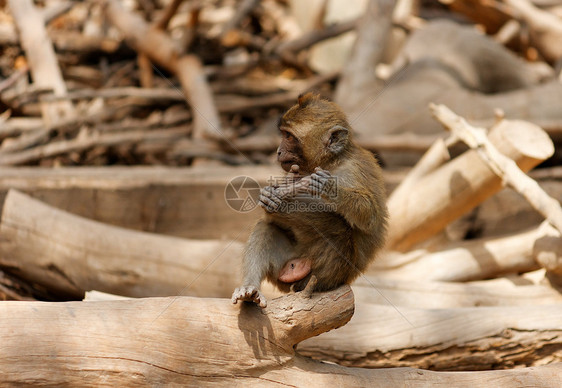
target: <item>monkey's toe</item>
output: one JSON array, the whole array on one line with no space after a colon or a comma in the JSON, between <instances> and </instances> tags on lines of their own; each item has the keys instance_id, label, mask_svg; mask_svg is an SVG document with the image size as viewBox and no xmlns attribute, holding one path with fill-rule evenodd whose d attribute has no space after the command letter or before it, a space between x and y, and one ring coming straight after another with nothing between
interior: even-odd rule
<instances>
[{"instance_id":1,"label":"monkey's toe","mask_svg":"<svg viewBox=\"0 0 562 388\"><path fill-rule=\"evenodd\" d=\"M263 308L267 306L267 302L266 299L256 287L252 286L243 286L236 289L233 294L231 298L232 303L236 305L239 300L242 301L252 302L257 304Z\"/></svg>"}]
</instances>

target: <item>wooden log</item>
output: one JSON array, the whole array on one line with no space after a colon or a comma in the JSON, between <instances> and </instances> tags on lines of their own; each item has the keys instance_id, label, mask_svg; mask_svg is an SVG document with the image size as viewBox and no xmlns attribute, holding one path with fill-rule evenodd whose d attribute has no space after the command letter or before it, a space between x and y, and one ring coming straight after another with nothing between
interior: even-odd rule
<instances>
[{"instance_id":1,"label":"wooden log","mask_svg":"<svg viewBox=\"0 0 562 388\"><path fill-rule=\"evenodd\" d=\"M388 204L390 217L389 234L387 243L390 248L401 251L406 251L415 244L439 232L449 223L464 214L501 189L502 184L501 180L480 157L477 151L470 150L446 164L421 180L412 188L411 195L398 203L395 198L390 198ZM554 147L548 135L540 128L530 123L519 121L506 121L503 125L496 127L490 134L490 141L506 156L514 160L523 171L528 171L554 153Z\"/></svg>"},{"instance_id":2,"label":"wooden log","mask_svg":"<svg viewBox=\"0 0 562 388\"><path fill-rule=\"evenodd\" d=\"M21 190L46 203L74 214L109 224L137 230L200 239L234 238L242 231L250 228L261 214L258 209L244 213L238 212L229 207L224 198L225 187L232 178L242 175L251 177L261 184L266 184L268 179L276 174L276 169L271 167L247 167L242 168L223 167L203 168L122 167L97 168L93 167L48 169L28 168L0 168L0 204L10 188ZM238 241L245 241L247 235L243 231Z\"/></svg>"},{"instance_id":3,"label":"wooden log","mask_svg":"<svg viewBox=\"0 0 562 388\"><path fill-rule=\"evenodd\" d=\"M233 241L205 241L183 240L116 228L74 216L42 204L12 190L6 200L0 231L6 237L0 244L0 264L23 277L71 297L81 297L84 291L92 289L129 296L157 296L181 294L187 295L228 297L239 281L238 270L243 244ZM407 299L411 295L440 290L442 297L430 297L432 308L442 300L445 308L451 295L460 299L462 293L469 293L464 304L530 304L540 296L543 302L556 300L543 288L528 292L527 298L520 295L525 292L506 288L468 287L451 285L435 286L411 285L411 289L394 279L408 280L421 276L428 280L441 277L445 280L480 278L494 274L503 263L503 269L519 270L523 267L516 258L532 248L535 234L528 233L527 236L518 235L500 242L487 240L480 249L495 255L493 260L481 260L486 255L474 248L463 255L459 249L436 253L397 269L375 272L376 276L360 280L358 286L367 287L362 294L372 302L377 301L368 293L373 285L384 293L381 297L388 293L391 301ZM530 253L523 263L537 267ZM505 296L508 291L520 297L515 301ZM276 295L272 289L265 287L269 295ZM521 249L521 241L530 247ZM425 302L416 302L418 306L426 306Z\"/></svg>"},{"instance_id":4,"label":"wooden log","mask_svg":"<svg viewBox=\"0 0 562 388\"><path fill-rule=\"evenodd\" d=\"M13 189L8 194L5 200L0 228L3 238L0 242L0 265L21 277L42 285L69 298L83 298L84 291L93 289L121 295L134 296L164 296L185 294L207 296L225 295L225 281L228 289L233 290L236 284L238 266L241 261L242 245L234 241L207 241L185 240L122 229L81 218L47 206Z\"/></svg>"},{"instance_id":5,"label":"wooden log","mask_svg":"<svg viewBox=\"0 0 562 388\"><path fill-rule=\"evenodd\" d=\"M562 100L562 85L556 80L540 83L541 78L547 80L553 76L550 66L536 66L518 59L501 46L490 42L490 38L478 33L471 27L463 27L450 22L432 21L427 27L415 32L410 39L400 58L409 60L397 63L396 71L387 84L383 94L380 83L366 84L356 93L361 94L364 101L375 101L366 110L362 104L347 112L354 128L363 137L392 133L414 132L419 134L441 133L442 127L431 118L427 106L430 102L447 104L453 110L469 120L493 120L494 109L499 108L505 111L506 117L527 120L542 126L548 130L558 128L562 115L558 101Z\"/></svg>"},{"instance_id":6,"label":"wooden log","mask_svg":"<svg viewBox=\"0 0 562 388\"><path fill-rule=\"evenodd\" d=\"M485 384L490 387L512 387L515 383L533 386L553 386L558 383L562 364L505 371L494 371L467 373L435 372L404 368L372 370L345 367L313 361L295 353L293 346L302 340L345 324L353 314L353 294L347 286L328 293L316 294L304 299L299 293L271 301L264 311L254 305L233 306L228 300L191 298L187 297L93 302L43 303L31 302L0 302L0 339L2 350L0 385L71 386L97 387L101 385L120 386L139 386L174 385L193 386L240 385L254 387L287 385L292 386L323 387L327 385L385 387L395 386L420 387L435 385L466 387Z\"/></svg>"},{"instance_id":7,"label":"wooden log","mask_svg":"<svg viewBox=\"0 0 562 388\"><path fill-rule=\"evenodd\" d=\"M542 226L544 235L536 241L532 251L535 259L540 265L546 269L547 275L546 275L551 284L559 290L562 290L562 237L560 231L556 229L548 223L546 221Z\"/></svg>"},{"instance_id":8,"label":"wooden log","mask_svg":"<svg viewBox=\"0 0 562 388\"><path fill-rule=\"evenodd\" d=\"M536 306L496 307L485 307L435 310L365 304L357 303L353 319L343 329L307 340L298 346L299 353L323 360L336 362L342 365L371 368L409 366L438 370L471 370L500 369L525 366L533 366L562 361L562 331L560 325L562 321L562 304Z\"/></svg>"},{"instance_id":9,"label":"wooden log","mask_svg":"<svg viewBox=\"0 0 562 388\"><path fill-rule=\"evenodd\" d=\"M450 160L450 156L447 143L452 143L451 139L446 142L439 137L431 146L412 169L408 173L402 181L390 195L389 200L400 203L405 200L404 197L409 196L416 182L422 178L435 170L446 162Z\"/></svg>"},{"instance_id":10,"label":"wooden log","mask_svg":"<svg viewBox=\"0 0 562 388\"><path fill-rule=\"evenodd\" d=\"M538 265L533 258L533 246L538 239L544 236L541 228L536 228L531 230L507 236L491 238L486 238L451 244L444 247L440 251L428 253L423 250L413 251L398 257L390 255L374 262L368 269L368 273L376 276L395 279L419 279L439 281L462 281L486 279L506 274L524 272L538 269Z\"/></svg>"},{"instance_id":11,"label":"wooden log","mask_svg":"<svg viewBox=\"0 0 562 388\"><path fill-rule=\"evenodd\" d=\"M79 167L48 169L21 167L0 167L0 205L3 201L9 188L17 189L61 210L105 223L131 229L197 239L234 239L245 243L247 232L262 214L260 208L244 213L233 210L224 199L225 188L232 178L243 175L253 178L261 185L266 185L269 178L281 175L281 169L273 166L256 166L230 167L222 166L187 168L147 167ZM401 174L385 172L385 179L389 192L402 178Z\"/></svg>"},{"instance_id":12,"label":"wooden log","mask_svg":"<svg viewBox=\"0 0 562 388\"><path fill-rule=\"evenodd\" d=\"M295 354L293 346L304 339L343 325L351 318L354 308L353 295L349 287L343 287L330 293L317 294L309 298L296 293L272 302L263 310L254 305L233 306L228 300L185 298L159 298L104 302L38 303L0 304L0 324L3 348L1 385L19 384L61 386L98 386L102 384L125 386L151 386L162 384L198 385L197 383L225 382L238 374L244 379L260 381L260 374L291 366ZM45 323L51 328L45 331Z\"/></svg>"},{"instance_id":13,"label":"wooden log","mask_svg":"<svg viewBox=\"0 0 562 388\"><path fill-rule=\"evenodd\" d=\"M431 281L410 279L404 280L385 278L369 275L371 276L360 277L352 286L357 303L361 304L365 303L397 306L398 309L405 307L435 309L466 307L497 306L523 306L544 305L562 303L562 293L546 284L517 284L512 279L504 278L464 283Z\"/></svg>"}]
</instances>

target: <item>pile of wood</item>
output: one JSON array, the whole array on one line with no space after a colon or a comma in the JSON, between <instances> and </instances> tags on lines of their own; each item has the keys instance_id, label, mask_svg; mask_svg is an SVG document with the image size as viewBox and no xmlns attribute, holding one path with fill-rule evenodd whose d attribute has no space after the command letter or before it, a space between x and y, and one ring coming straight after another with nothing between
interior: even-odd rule
<instances>
[{"instance_id":1,"label":"pile of wood","mask_svg":"<svg viewBox=\"0 0 562 388\"><path fill-rule=\"evenodd\" d=\"M507 1L503 4L461 0L420 5L416 0L380 1L364 12L367 1L355 0L354 12L342 0L320 1L305 5L273 0L246 0L239 4L233 0L184 2L180 0L158 2L109 0L81 2L46 0L43 7L34 6L31 0L9 1L0 14L0 38L3 54L0 71L6 77L0 85L0 99L4 112L0 120L0 165L24 165L191 164L194 159L215 160L228 164L268 163L277 143L275 124L281 112L303 91L318 90L340 103L348 113L363 145L379 154L387 166L412 164L443 131L427 112L428 102L446 102L451 108L468 119L488 127L493 121L493 110L501 107L509 118L520 118L536 123L560 142L562 115L558 102L562 96L558 74L559 44L549 44L562 36L559 18L560 8L548 2ZM489 34L478 33L469 19ZM464 24L450 21L459 18Z\"/></svg>"},{"instance_id":2,"label":"pile of wood","mask_svg":"<svg viewBox=\"0 0 562 388\"><path fill-rule=\"evenodd\" d=\"M412 386L557 386L562 369L562 171L560 167L562 135L561 7L547 0L452 1L368 0L356 15L341 11L336 0L315 2L257 1L54 1L9 0L0 12L1 72L6 78L0 82L0 198L3 204L0 225L0 298L8 301L0 303L0 385L177 385ZM382 158L389 199L390 222L387 249L355 283L326 293L301 292L282 296L270 287L264 291L271 300L265 310L251 304L232 305L228 299L240 280L239 269L243 246L260 209L243 213L232 210L225 199L225 187L234 176L246 175L263 184L279 170L271 163L277 143L276 120L302 91L320 89L346 109L360 143ZM35 166L73 166L81 168L40 169Z\"/></svg>"}]
</instances>

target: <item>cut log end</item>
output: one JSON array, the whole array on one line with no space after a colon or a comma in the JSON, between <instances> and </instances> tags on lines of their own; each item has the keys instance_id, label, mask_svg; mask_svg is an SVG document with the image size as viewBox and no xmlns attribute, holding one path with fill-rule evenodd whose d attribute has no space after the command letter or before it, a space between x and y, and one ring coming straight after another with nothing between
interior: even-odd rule
<instances>
[{"instance_id":1,"label":"cut log end","mask_svg":"<svg viewBox=\"0 0 562 388\"><path fill-rule=\"evenodd\" d=\"M495 136L499 137L493 141L498 144L509 144L513 149L518 151L521 155L525 156L524 160L529 159L533 159L537 162L541 162L554 154L554 145L547 133L538 126L527 121L517 120L502 120L495 125L490 134L491 139Z\"/></svg>"},{"instance_id":2,"label":"cut log end","mask_svg":"<svg viewBox=\"0 0 562 388\"><path fill-rule=\"evenodd\" d=\"M286 295L275 299L270 302L266 310L268 316L276 318L285 328L289 343L293 346L304 340L345 325L353 315L355 307L353 292L348 284L331 291L320 293L312 293L304 291Z\"/></svg>"}]
</instances>

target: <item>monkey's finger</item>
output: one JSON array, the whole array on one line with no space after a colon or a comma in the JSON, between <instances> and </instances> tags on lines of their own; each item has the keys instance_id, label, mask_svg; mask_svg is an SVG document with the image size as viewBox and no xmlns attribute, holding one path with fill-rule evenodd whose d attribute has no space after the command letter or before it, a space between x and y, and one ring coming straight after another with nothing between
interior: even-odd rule
<instances>
[{"instance_id":1,"label":"monkey's finger","mask_svg":"<svg viewBox=\"0 0 562 388\"><path fill-rule=\"evenodd\" d=\"M320 182L314 180L310 182L309 191L314 194L317 194L322 192L323 188L324 185Z\"/></svg>"},{"instance_id":2,"label":"monkey's finger","mask_svg":"<svg viewBox=\"0 0 562 388\"><path fill-rule=\"evenodd\" d=\"M266 206L275 206L276 204L276 202L272 199L264 196L260 196L259 201L259 202L264 204Z\"/></svg>"},{"instance_id":3,"label":"monkey's finger","mask_svg":"<svg viewBox=\"0 0 562 388\"><path fill-rule=\"evenodd\" d=\"M266 186L260 190L260 195L262 195L271 196L274 190L275 189L271 186Z\"/></svg>"},{"instance_id":4,"label":"monkey's finger","mask_svg":"<svg viewBox=\"0 0 562 388\"><path fill-rule=\"evenodd\" d=\"M274 202L267 198L262 199L264 200L260 199L259 204L259 205L267 211L270 212L275 212L277 208L277 206Z\"/></svg>"},{"instance_id":5,"label":"monkey's finger","mask_svg":"<svg viewBox=\"0 0 562 388\"><path fill-rule=\"evenodd\" d=\"M314 175L315 175L321 179L327 180L332 178L332 176L328 171L324 170L323 171L319 171L313 174Z\"/></svg>"},{"instance_id":6,"label":"monkey's finger","mask_svg":"<svg viewBox=\"0 0 562 388\"><path fill-rule=\"evenodd\" d=\"M319 167L316 167L315 169L315 173L320 175L331 176L330 172L327 170L323 169Z\"/></svg>"}]
</instances>

